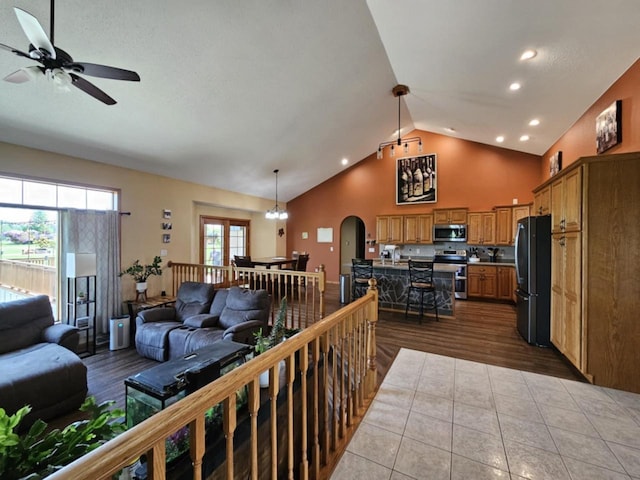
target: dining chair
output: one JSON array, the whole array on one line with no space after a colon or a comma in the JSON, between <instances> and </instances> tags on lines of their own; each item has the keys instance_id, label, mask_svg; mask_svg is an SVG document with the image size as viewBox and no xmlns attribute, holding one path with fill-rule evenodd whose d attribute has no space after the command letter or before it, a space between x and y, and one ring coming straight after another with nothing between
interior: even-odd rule
<instances>
[{"instance_id":1,"label":"dining chair","mask_svg":"<svg viewBox=\"0 0 640 480\"><path fill-rule=\"evenodd\" d=\"M437 306L436 293L435 285L433 281L433 262L409 260L408 264L409 270L409 283L407 291L407 301L405 313L405 318L408 317L408 313L412 298L412 294L419 297L419 302L414 302L419 304L419 321L421 324L425 306L424 299L425 293L431 295L432 302L427 304L427 307L435 311L436 321L439 321Z\"/></svg>"}]
</instances>

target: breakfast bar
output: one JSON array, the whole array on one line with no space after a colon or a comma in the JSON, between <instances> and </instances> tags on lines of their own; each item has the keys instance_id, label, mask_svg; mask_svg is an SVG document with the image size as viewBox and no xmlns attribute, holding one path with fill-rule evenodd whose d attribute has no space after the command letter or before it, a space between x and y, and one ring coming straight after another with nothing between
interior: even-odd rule
<instances>
[{"instance_id":1,"label":"breakfast bar","mask_svg":"<svg viewBox=\"0 0 640 480\"><path fill-rule=\"evenodd\" d=\"M397 311L405 311L409 281L409 275L408 262L401 260L393 263L389 260L384 262L378 261L373 261L373 270L377 285L379 296L379 306L380 310ZM449 265L435 264L433 277L436 290L436 296L439 317L454 317L455 309L455 295L454 291L455 285L454 277L457 267ZM432 316L434 311L425 310L425 315Z\"/></svg>"}]
</instances>

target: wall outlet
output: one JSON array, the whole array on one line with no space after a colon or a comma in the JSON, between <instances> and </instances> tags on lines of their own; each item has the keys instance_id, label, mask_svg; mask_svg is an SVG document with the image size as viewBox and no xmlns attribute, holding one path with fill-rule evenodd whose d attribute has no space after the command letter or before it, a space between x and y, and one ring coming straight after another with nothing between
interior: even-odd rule
<instances>
[{"instance_id":1,"label":"wall outlet","mask_svg":"<svg viewBox=\"0 0 640 480\"><path fill-rule=\"evenodd\" d=\"M418 247L416 250L416 254L420 254L420 250Z\"/></svg>"},{"instance_id":2,"label":"wall outlet","mask_svg":"<svg viewBox=\"0 0 640 480\"><path fill-rule=\"evenodd\" d=\"M160 250L160 254L161 258L163 256L167 256L167 254L168 254L166 249L162 249Z\"/></svg>"},{"instance_id":3,"label":"wall outlet","mask_svg":"<svg viewBox=\"0 0 640 480\"><path fill-rule=\"evenodd\" d=\"M332 245L330 248L330 252L333 252L334 251L334 247Z\"/></svg>"},{"instance_id":4,"label":"wall outlet","mask_svg":"<svg viewBox=\"0 0 640 480\"><path fill-rule=\"evenodd\" d=\"M373 247L371 247L368 249L369 253L375 253L375 248Z\"/></svg>"}]
</instances>

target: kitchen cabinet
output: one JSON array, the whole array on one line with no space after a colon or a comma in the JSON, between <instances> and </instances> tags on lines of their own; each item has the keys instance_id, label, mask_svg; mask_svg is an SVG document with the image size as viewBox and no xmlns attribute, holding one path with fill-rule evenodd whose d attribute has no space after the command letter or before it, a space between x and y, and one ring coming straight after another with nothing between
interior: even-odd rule
<instances>
[{"instance_id":1,"label":"kitchen cabinet","mask_svg":"<svg viewBox=\"0 0 640 480\"><path fill-rule=\"evenodd\" d=\"M640 393L640 376L636 368L640 363L640 323L638 319L638 286L640 278L640 225L637 220L640 215L640 152L594 156L580 158L533 191L537 194L546 188L552 188L551 198L556 232L552 236L551 341L566 358L574 364L589 381L601 386Z\"/></svg>"},{"instance_id":2,"label":"kitchen cabinet","mask_svg":"<svg viewBox=\"0 0 640 480\"><path fill-rule=\"evenodd\" d=\"M424 215L410 215L404 216L403 221L404 228L403 237L405 244L432 244L433 226L433 215L426 214Z\"/></svg>"},{"instance_id":3,"label":"kitchen cabinet","mask_svg":"<svg viewBox=\"0 0 640 480\"><path fill-rule=\"evenodd\" d=\"M512 284L511 299L514 304L518 303L517 302L517 298L516 291L518 286L517 281L516 270L514 266L512 269L511 267L511 286Z\"/></svg>"},{"instance_id":4,"label":"kitchen cabinet","mask_svg":"<svg viewBox=\"0 0 640 480\"><path fill-rule=\"evenodd\" d=\"M470 212L467 216L468 223L467 236L467 243L470 245L495 245L496 216L494 212Z\"/></svg>"},{"instance_id":5,"label":"kitchen cabinet","mask_svg":"<svg viewBox=\"0 0 640 480\"><path fill-rule=\"evenodd\" d=\"M551 185L551 205L552 227L552 233L559 233L577 231L581 230L582 194L581 169L577 168L553 182Z\"/></svg>"},{"instance_id":6,"label":"kitchen cabinet","mask_svg":"<svg viewBox=\"0 0 640 480\"><path fill-rule=\"evenodd\" d=\"M376 216L376 224L377 242L383 244L398 244L403 243L403 238L402 234L403 226L403 217L399 215Z\"/></svg>"},{"instance_id":7,"label":"kitchen cabinet","mask_svg":"<svg viewBox=\"0 0 640 480\"><path fill-rule=\"evenodd\" d=\"M434 219L433 220L435 224L467 224L467 215L468 209L464 208L458 208L456 209L434 209L433 212Z\"/></svg>"},{"instance_id":8,"label":"kitchen cabinet","mask_svg":"<svg viewBox=\"0 0 640 480\"><path fill-rule=\"evenodd\" d=\"M551 204L551 189L550 185L547 185L534 192L534 209L533 214L539 216L546 215L550 214Z\"/></svg>"},{"instance_id":9,"label":"kitchen cabinet","mask_svg":"<svg viewBox=\"0 0 640 480\"><path fill-rule=\"evenodd\" d=\"M512 282L515 278L515 268L507 266L496 266L497 274L497 299L502 300L513 301L514 299L515 284Z\"/></svg>"},{"instance_id":10,"label":"kitchen cabinet","mask_svg":"<svg viewBox=\"0 0 640 480\"><path fill-rule=\"evenodd\" d=\"M566 358L578 369L583 370L582 357L582 339L581 294L581 232L569 232L565 234L553 234L552 239L551 310L551 341Z\"/></svg>"},{"instance_id":11,"label":"kitchen cabinet","mask_svg":"<svg viewBox=\"0 0 640 480\"><path fill-rule=\"evenodd\" d=\"M530 203L525 205L517 205L512 207L512 217L511 236L510 243L513 244L515 243L515 235L517 231L517 225L519 220L523 218L527 217L531 215L530 208Z\"/></svg>"},{"instance_id":12,"label":"kitchen cabinet","mask_svg":"<svg viewBox=\"0 0 640 480\"><path fill-rule=\"evenodd\" d=\"M468 292L468 297L491 298L497 298L497 266L473 265L468 265L467 270Z\"/></svg>"},{"instance_id":13,"label":"kitchen cabinet","mask_svg":"<svg viewBox=\"0 0 640 480\"><path fill-rule=\"evenodd\" d=\"M495 212L496 219L495 240L495 245L509 245L513 242L512 227L512 207L496 207Z\"/></svg>"}]
</instances>

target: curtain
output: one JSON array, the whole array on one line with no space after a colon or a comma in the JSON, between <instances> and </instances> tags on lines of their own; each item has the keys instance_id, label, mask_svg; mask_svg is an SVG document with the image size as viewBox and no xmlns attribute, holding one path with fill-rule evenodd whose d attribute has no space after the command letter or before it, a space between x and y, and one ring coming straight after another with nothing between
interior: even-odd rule
<instances>
[{"instance_id":1,"label":"curtain","mask_svg":"<svg viewBox=\"0 0 640 480\"><path fill-rule=\"evenodd\" d=\"M121 315L122 303L118 273L119 273L120 251L119 212L113 211L63 210L61 214L60 226L61 238L61 271L63 305L67 302L66 263L67 253L96 253L96 315L95 324L98 335L108 334L109 328L109 319Z\"/></svg>"}]
</instances>

